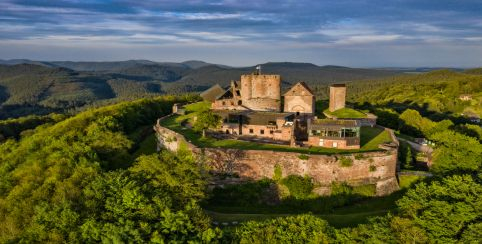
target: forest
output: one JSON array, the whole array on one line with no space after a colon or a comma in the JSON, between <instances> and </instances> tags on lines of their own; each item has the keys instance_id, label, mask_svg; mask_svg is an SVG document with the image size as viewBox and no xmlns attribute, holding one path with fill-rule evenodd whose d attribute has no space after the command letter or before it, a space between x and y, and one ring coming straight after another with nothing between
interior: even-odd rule
<instances>
[{"instance_id":1,"label":"forest","mask_svg":"<svg viewBox=\"0 0 482 244\"><path fill-rule=\"evenodd\" d=\"M40 115L46 115L50 113L76 113L89 107L103 105L114 104L121 101L128 101L141 98L169 94L183 94L193 92L199 93L218 83L223 86L228 85L231 80L238 80L242 74L254 72L255 67L246 67L238 68L206 63L199 61L190 61L179 63L160 63L144 60L136 60L116 62L51 62L20 60L2 63L0 59L0 119L25 116L33 114ZM327 84L333 81L342 81L386 77L400 72L372 69L362 69L334 66L321 66L305 63L267 63L262 65L264 72L279 74L283 77L283 87L288 87L301 79L312 84Z\"/></svg>"},{"instance_id":2,"label":"forest","mask_svg":"<svg viewBox=\"0 0 482 244\"><path fill-rule=\"evenodd\" d=\"M194 156L185 148L175 154L164 151L156 152L152 128L157 118L170 113L173 102L194 102L198 97L186 95L154 97L93 108L71 115L52 114L0 121L0 130L0 239L0 243L35 242L70 243L113 242L194 243L372 243L476 243L482 239L482 150L480 130L469 124L455 123L449 119L432 120L419 111L408 108L402 111L387 107L368 107L378 115L381 124L394 129L407 136L423 136L434 142L432 177L420 179L398 195L392 210L385 214L368 218L358 224L340 227L308 210L302 213L260 220L251 220L227 227L216 225L205 207L206 203L218 201L208 189L209 175L206 168L196 163ZM292 193L294 203L305 197L310 190L310 181L301 177L289 177L282 179L268 179L264 182L279 181ZM355 200L351 195L353 190L340 186L338 196L318 203L336 202L343 205ZM265 183L261 182L243 189L225 189L223 193L236 194L242 197L251 194ZM400 154L408 158L406 150ZM294 205L298 208L306 205Z\"/></svg>"}]
</instances>

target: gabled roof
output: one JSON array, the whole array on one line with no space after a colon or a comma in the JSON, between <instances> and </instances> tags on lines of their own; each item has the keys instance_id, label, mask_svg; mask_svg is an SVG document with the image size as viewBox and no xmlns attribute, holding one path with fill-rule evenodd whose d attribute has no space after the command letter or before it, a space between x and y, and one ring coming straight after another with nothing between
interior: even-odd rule
<instances>
[{"instance_id":1,"label":"gabled roof","mask_svg":"<svg viewBox=\"0 0 482 244\"><path fill-rule=\"evenodd\" d=\"M314 93L313 92L305 82L298 82L289 89L283 96L292 95L302 95L301 92L303 90L308 92L309 93L304 95L314 95Z\"/></svg>"},{"instance_id":2,"label":"gabled roof","mask_svg":"<svg viewBox=\"0 0 482 244\"><path fill-rule=\"evenodd\" d=\"M226 99L233 98L233 94L231 90L232 89L227 89L223 94L217 97L216 96L216 100L221 99Z\"/></svg>"},{"instance_id":3,"label":"gabled roof","mask_svg":"<svg viewBox=\"0 0 482 244\"><path fill-rule=\"evenodd\" d=\"M226 90L221 87L221 86L217 84L213 86L201 93L200 95L204 100L212 102L216 100L216 98L224 94Z\"/></svg>"}]
</instances>

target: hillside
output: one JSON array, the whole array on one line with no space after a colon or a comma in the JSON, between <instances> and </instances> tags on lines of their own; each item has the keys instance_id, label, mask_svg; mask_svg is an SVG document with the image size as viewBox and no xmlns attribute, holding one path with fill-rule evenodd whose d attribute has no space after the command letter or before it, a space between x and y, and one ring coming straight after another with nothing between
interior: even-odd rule
<instances>
[{"instance_id":1,"label":"hillside","mask_svg":"<svg viewBox=\"0 0 482 244\"><path fill-rule=\"evenodd\" d=\"M252 72L255 66L237 68L211 64L200 61L188 61L181 63L161 63L142 60L135 60L115 62L51 62L20 60L11 60L6 63L29 62L31 64L0 65L0 119L35 114L47 114L51 112L62 112L73 110L99 103L111 103L162 94L181 94L191 92L197 93L206 89L217 83L223 86L228 85L231 80L239 80L240 75ZM395 109L415 108L426 115L430 113L449 114L481 114L480 91L481 78L480 69L473 69L460 72L444 70L418 74L406 74L395 71L376 69L363 69L334 66L318 66L308 63L293 63L285 62L262 64L262 73L280 74L282 78L282 90L286 89L296 82L305 81L315 92L319 99L327 99L328 85L334 82L348 82L348 101L355 103L369 103L374 105L391 104ZM462 94L472 94L472 101L462 101L457 98Z\"/></svg>"},{"instance_id":2,"label":"hillside","mask_svg":"<svg viewBox=\"0 0 482 244\"><path fill-rule=\"evenodd\" d=\"M435 116L439 115L448 114L452 116L469 115L477 115L482 117L482 75L461 73L445 70L440 70L414 76L403 76L384 79L385 85L379 84L377 89L364 89L361 92L363 86L368 84L361 82L357 83L351 88L359 91L351 100L361 103L367 103L377 106L387 106L402 110L410 107L414 108L427 115L431 114ZM467 94L471 96L470 100L464 101L459 98L461 94Z\"/></svg>"},{"instance_id":3,"label":"hillside","mask_svg":"<svg viewBox=\"0 0 482 244\"><path fill-rule=\"evenodd\" d=\"M168 114L174 102L186 102L185 98L166 96L150 99L144 99L88 110L71 117L56 116L23 118L1 122L2 132L20 129L7 136L8 140L0 141L0 243L118 243L298 243L307 243L314 240L324 240L328 243L401 243L415 240L441 240L445 243L476 243L480 238L482 187L480 180L482 145L475 139L441 127L429 120L438 130L431 130L430 138L436 142L433 155L434 166L429 172L435 176L399 175L402 190L385 197L374 197L371 188L350 187L346 184L332 184L331 196L319 196L313 192L314 186L311 178L291 175L283 177L281 169L275 170L273 178L225 186L207 190L210 185L206 173L210 171L197 161L190 152L182 148L175 154L164 151L156 152L155 137L152 133L152 125L157 118ZM274 189L280 189L277 196L269 193ZM279 197L279 203L270 200Z\"/></svg>"},{"instance_id":4,"label":"hillside","mask_svg":"<svg viewBox=\"0 0 482 244\"><path fill-rule=\"evenodd\" d=\"M119 100L127 100L161 94L180 94L188 92L200 92L217 83L225 86L232 80L239 80L240 75L255 71L255 66L236 68L220 65L211 64L200 61L188 61L180 63L164 63L141 60L136 60L113 62L53 62L21 60L0 61L7 65L0 65L0 119L5 118L23 116L31 114L43 114L73 110L99 102L115 102ZM390 71L370 69L358 69L334 66L318 66L306 63L267 63L262 65L263 73L270 73L281 74L283 81L283 89L296 82L302 80L312 85L363 79L371 79L390 76L399 73Z\"/></svg>"}]
</instances>

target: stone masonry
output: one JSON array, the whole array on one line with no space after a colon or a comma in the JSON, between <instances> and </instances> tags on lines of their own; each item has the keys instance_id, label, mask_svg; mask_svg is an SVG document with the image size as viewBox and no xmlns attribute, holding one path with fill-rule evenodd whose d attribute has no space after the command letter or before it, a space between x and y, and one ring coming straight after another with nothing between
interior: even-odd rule
<instances>
[{"instance_id":1,"label":"stone masonry","mask_svg":"<svg viewBox=\"0 0 482 244\"><path fill-rule=\"evenodd\" d=\"M351 185L375 184L376 188L376 194L380 196L387 195L399 189L396 177L397 153L397 147L385 147L386 151L360 153L361 155L355 158L353 154L343 155L307 155L308 159L305 160L300 158L301 153L289 152L283 152L260 150L247 150L212 148L199 148L185 140L183 136L173 131L163 127L158 124L154 127L158 139L159 147L166 148L172 151L177 151L181 144L185 144L191 151L202 158L211 170L221 173L236 174L241 178L249 180L258 180L266 177L272 178L274 174L275 165L281 165L283 176L293 175L308 176L312 177L316 184L320 186L319 192L326 192L323 188L328 188L333 182L346 182ZM352 161L352 165L348 167L341 166L341 162L342 158L347 158Z\"/></svg>"},{"instance_id":2,"label":"stone masonry","mask_svg":"<svg viewBox=\"0 0 482 244\"><path fill-rule=\"evenodd\" d=\"M305 83L300 82L295 85L283 95L284 99L284 112L292 112L302 114L314 114L315 110L315 97L312 91L308 87Z\"/></svg>"},{"instance_id":3,"label":"stone masonry","mask_svg":"<svg viewBox=\"0 0 482 244\"><path fill-rule=\"evenodd\" d=\"M242 105L252 110L261 111L273 111L280 112L281 96L281 79L280 75L269 75L249 74L247 75L242 75L240 83L241 83L240 93L241 95Z\"/></svg>"},{"instance_id":4,"label":"stone masonry","mask_svg":"<svg viewBox=\"0 0 482 244\"><path fill-rule=\"evenodd\" d=\"M331 112L335 111L339 109L345 108L346 87L346 85L344 84L334 84L330 86L329 111Z\"/></svg>"}]
</instances>

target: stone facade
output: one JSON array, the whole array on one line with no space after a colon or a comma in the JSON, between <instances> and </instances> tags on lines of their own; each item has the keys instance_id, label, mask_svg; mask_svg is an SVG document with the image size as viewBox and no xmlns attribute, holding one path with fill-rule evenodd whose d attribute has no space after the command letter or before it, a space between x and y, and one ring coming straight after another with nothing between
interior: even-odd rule
<instances>
[{"instance_id":1,"label":"stone facade","mask_svg":"<svg viewBox=\"0 0 482 244\"><path fill-rule=\"evenodd\" d=\"M329 111L331 111L332 112L345 107L346 88L346 84L335 84L330 86Z\"/></svg>"},{"instance_id":2,"label":"stone facade","mask_svg":"<svg viewBox=\"0 0 482 244\"><path fill-rule=\"evenodd\" d=\"M248 109L244 106L242 106L242 97L240 92L240 88L238 83L234 81L231 81L230 87L221 95L217 97L213 102L212 100L212 104L211 108L217 110L245 110Z\"/></svg>"},{"instance_id":3,"label":"stone facade","mask_svg":"<svg viewBox=\"0 0 482 244\"><path fill-rule=\"evenodd\" d=\"M225 134L249 136L273 140L286 141L291 140L293 128L292 125L294 117L294 114L288 113L265 112L255 111L238 111L235 113L231 111L216 111L217 114L220 115L223 120L221 127L215 131Z\"/></svg>"},{"instance_id":4,"label":"stone facade","mask_svg":"<svg viewBox=\"0 0 482 244\"><path fill-rule=\"evenodd\" d=\"M265 75L260 73L260 67L257 73L242 75L239 82L232 81L229 87L211 103L212 110L223 117L222 127L215 130L219 133L237 135L236 139L249 139L244 136L250 136L273 140L288 142L293 146L300 145L329 147L343 149L356 149L360 147L360 139L353 139L354 135L343 133L348 129L343 127L338 128L323 137L330 136L335 138L325 138L315 137L308 139L311 135L309 126L310 122L316 120L314 116L316 104L314 94L306 83L299 82L290 88L283 96L284 102L283 113L281 113L281 100L280 93L281 79L280 75ZM330 86L330 110L335 110L345 107L346 86L342 83ZM203 93L205 101L211 96L216 87L212 87ZM255 114L259 117L264 117L261 121L254 123L250 116ZM286 116L293 114L294 119L286 120ZM277 117L284 115L284 120L280 122ZM374 125L369 123L377 120L367 120L365 124ZM316 130L321 133L325 130Z\"/></svg>"},{"instance_id":5,"label":"stone facade","mask_svg":"<svg viewBox=\"0 0 482 244\"><path fill-rule=\"evenodd\" d=\"M385 147L387 151L360 153L361 157L355 158L352 154L344 155L307 155L309 159L300 159L300 153L290 152L282 152L259 150L247 150L212 148L198 148L185 140L183 136L172 131L157 124L154 128L158 139L159 147L167 148L168 150L175 151L183 144L197 155L205 155L199 158L212 170L219 173L237 174L240 178L248 180L258 180L266 177L271 178L274 176L274 170L277 164L281 167L283 177L290 175L296 175L312 177L316 184L326 188L335 182L345 182L354 186L359 185L372 184L376 185L376 194L380 196L387 195L399 189L396 177L397 155L397 147ZM352 165L348 167L344 167L340 164L342 159L347 160L351 160ZM320 192L326 192L323 188Z\"/></svg>"},{"instance_id":6,"label":"stone facade","mask_svg":"<svg viewBox=\"0 0 482 244\"><path fill-rule=\"evenodd\" d=\"M305 145L321 147L335 148L342 149L359 149L360 147L360 143L359 138L325 138L318 136L309 136L308 140L309 141L305 142Z\"/></svg>"},{"instance_id":7,"label":"stone facade","mask_svg":"<svg viewBox=\"0 0 482 244\"><path fill-rule=\"evenodd\" d=\"M240 91L241 95L242 105L252 110L261 111L280 111L281 97L281 79L280 75L271 75L251 74L246 75L242 75L241 78Z\"/></svg>"},{"instance_id":8,"label":"stone facade","mask_svg":"<svg viewBox=\"0 0 482 244\"><path fill-rule=\"evenodd\" d=\"M309 88L304 82L300 82L295 85L283 95L284 101L284 112L293 112L301 114L314 114L315 110L315 97L313 93Z\"/></svg>"}]
</instances>

